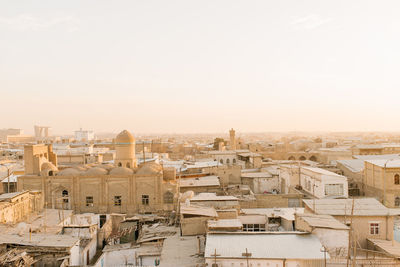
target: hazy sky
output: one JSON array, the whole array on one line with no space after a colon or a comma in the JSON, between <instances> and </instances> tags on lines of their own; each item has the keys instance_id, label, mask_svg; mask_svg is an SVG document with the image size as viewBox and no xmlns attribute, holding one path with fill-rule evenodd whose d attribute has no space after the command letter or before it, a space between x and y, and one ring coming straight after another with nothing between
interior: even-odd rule
<instances>
[{"instance_id":1,"label":"hazy sky","mask_svg":"<svg viewBox=\"0 0 400 267\"><path fill-rule=\"evenodd\" d=\"M233 127L242 132L251 131L319 130L334 131L400 131L400 1L335 0L327 1L276 0L244 1L225 0L139 1L64 0L32 1L0 0L0 127L18 127L32 133L34 124L51 125L54 133L68 133L81 127L98 131L116 131L126 128L136 132L221 132Z\"/></svg>"}]
</instances>

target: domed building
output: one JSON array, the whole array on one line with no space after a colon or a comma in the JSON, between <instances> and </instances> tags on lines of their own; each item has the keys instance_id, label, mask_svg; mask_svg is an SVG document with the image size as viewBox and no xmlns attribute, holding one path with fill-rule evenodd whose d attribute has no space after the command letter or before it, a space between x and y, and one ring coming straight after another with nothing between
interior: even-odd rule
<instances>
[{"instance_id":1,"label":"domed building","mask_svg":"<svg viewBox=\"0 0 400 267\"><path fill-rule=\"evenodd\" d=\"M123 131L119 133L115 139L115 146L116 152L115 165L118 167L134 168L137 167L135 152L135 139L132 134L128 131L127 130L123 130Z\"/></svg>"},{"instance_id":2,"label":"domed building","mask_svg":"<svg viewBox=\"0 0 400 267\"><path fill-rule=\"evenodd\" d=\"M137 167L135 152L135 140L131 133L125 130L116 136L115 141L116 156L113 165L100 163L79 165L58 170L57 166L46 161L31 160L36 171L18 178L18 190L42 190L44 197L44 202L47 203L47 208L72 209L77 213L98 213L102 214L117 213L123 213L129 215L133 215L137 213L161 213L176 210L177 204L178 187L175 179L176 175L176 168L168 168L165 172L162 166L154 162L147 162ZM28 150L32 148L25 146ZM36 167L38 163L42 164Z\"/></svg>"}]
</instances>

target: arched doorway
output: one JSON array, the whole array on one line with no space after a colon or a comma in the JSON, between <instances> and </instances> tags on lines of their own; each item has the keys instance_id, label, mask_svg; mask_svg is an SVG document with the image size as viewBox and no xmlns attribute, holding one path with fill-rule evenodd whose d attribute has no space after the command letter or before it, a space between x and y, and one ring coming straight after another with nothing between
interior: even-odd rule
<instances>
[{"instance_id":1,"label":"arched doorway","mask_svg":"<svg viewBox=\"0 0 400 267\"><path fill-rule=\"evenodd\" d=\"M316 162L317 161L317 157L314 155L310 157L309 160Z\"/></svg>"},{"instance_id":2,"label":"arched doorway","mask_svg":"<svg viewBox=\"0 0 400 267\"><path fill-rule=\"evenodd\" d=\"M298 159L301 161L307 160L306 159L306 157L304 156L302 156Z\"/></svg>"}]
</instances>

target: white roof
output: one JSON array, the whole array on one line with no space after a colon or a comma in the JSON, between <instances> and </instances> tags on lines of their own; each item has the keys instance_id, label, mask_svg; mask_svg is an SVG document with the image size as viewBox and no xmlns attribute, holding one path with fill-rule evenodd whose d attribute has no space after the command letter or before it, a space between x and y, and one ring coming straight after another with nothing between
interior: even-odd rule
<instances>
[{"instance_id":1,"label":"white roof","mask_svg":"<svg viewBox=\"0 0 400 267\"><path fill-rule=\"evenodd\" d=\"M181 187L193 187L212 186L220 186L220 184L218 176L204 176L206 177L190 178L182 178L179 180L180 186Z\"/></svg>"},{"instance_id":2,"label":"white roof","mask_svg":"<svg viewBox=\"0 0 400 267\"><path fill-rule=\"evenodd\" d=\"M216 211L213 207L207 207L195 205L188 205L182 204L180 208L180 213L182 214L186 214L202 216L211 217L218 217L218 215Z\"/></svg>"},{"instance_id":3,"label":"white roof","mask_svg":"<svg viewBox=\"0 0 400 267\"><path fill-rule=\"evenodd\" d=\"M386 168L400 168L400 159L376 159L374 160L368 160L364 161L380 167L385 167L385 163L386 164Z\"/></svg>"},{"instance_id":4,"label":"white roof","mask_svg":"<svg viewBox=\"0 0 400 267\"><path fill-rule=\"evenodd\" d=\"M244 254L247 248L248 253L251 253L250 259L254 258L263 259L324 259L324 254L321 250L321 244L316 236L309 234L294 234L252 233L235 233L223 234L213 233L207 235L205 254L205 258L214 258L214 252L218 254L217 258L245 258Z\"/></svg>"},{"instance_id":5,"label":"white roof","mask_svg":"<svg viewBox=\"0 0 400 267\"><path fill-rule=\"evenodd\" d=\"M364 170L364 161L359 159L353 159L351 160L337 160L337 162L341 164L345 167L351 171L356 173L361 172Z\"/></svg>"},{"instance_id":6,"label":"white roof","mask_svg":"<svg viewBox=\"0 0 400 267\"><path fill-rule=\"evenodd\" d=\"M308 170L313 172L316 173L323 175L326 175L340 177L346 178L343 176L335 173L321 168L313 167L302 166L301 168L304 170Z\"/></svg>"},{"instance_id":7,"label":"white roof","mask_svg":"<svg viewBox=\"0 0 400 267\"><path fill-rule=\"evenodd\" d=\"M345 215L350 216L352 211L352 199L310 199L306 200L303 200L306 206L313 211L315 206L315 214L336 215ZM359 199L354 199L354 210L353 212L354 216L383 216L390 215L390 210L380 203L380 202L373 198L361 198Z\"/></svg>"}]
</instances>

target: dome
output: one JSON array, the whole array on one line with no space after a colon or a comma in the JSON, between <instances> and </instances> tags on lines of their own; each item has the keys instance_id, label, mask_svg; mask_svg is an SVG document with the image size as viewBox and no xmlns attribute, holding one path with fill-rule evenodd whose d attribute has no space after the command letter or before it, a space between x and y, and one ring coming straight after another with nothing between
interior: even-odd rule
<instances>
[{"instance_id":1,"label":"dome","mask_svg":"<svg viewBox=\"0 0 400 267\"><path fill-rule=\"evenodd\" d=\"M42 170L47 170L58 171L58 168L57 167L52 164L54 163L48 162L44 162L41 166L41 170L44 171Z\"/></svg>"},{"instance_id":2,"label":"dome","mask_svg":"<svg viewBox=\"0 0 400 267\"><path fill-rule=\"evenodd\" d=\"M141 175L156 175L162 172L162 167L161 165L154 162L148 162L150 163L145 163L144 165L140 167L136 174Z\"/></svg>"},{"instance_id":3,"label":"dome","mask_svg":"<svg viewBox=\"0 0 400 267\"><path fill-rule=\"evenodd\" d=\"M135 142L135 140L133 136L129 131L125 130L121 131L116 137L115 142L117 144L134 144Z\"/></svg>"},{"instance_id":4,"label":"dome","mask_svg":"<svg viewBox=\"0 0 400 267\"><path fill-rule=\"evenodd\" d=\"M57 175L60 176L76 176L80 175L81 172L78 170L74 168L67 168L65 169L60 171Z\"/></svg>"},{"instance_id":5,"label":"dome","mask_svg":"<svg viewBox=\"0 0 400 267\"><path fill-rule=\"evenodd\" d=\"M87 168L80 166L76 166L72 168L75 169L79 171L79 172L84 171L88 170L87 169Z\"/></svg>"},{"instance_id":6,"label":"dome","mask_svg":"<svg viewBox=\"0 0 400 267\"><path fill-rule=\"evenodd\" d=\"M88 176L103 175L107 175L108 171L103 168L98 167L94 167L87 170L87 171L82 174Z\"/></svg>"},{"instance_id":7,"label":"dome","mask_svg":"<svg viewBox=\"0 0 400 267\"><path fill-rule=\"evenodd\" d=\"M110 175L131 175L133 174L133 170L128 168L122 167L117 167L115 168L110 171Z\"/></svg>"}]
</instances>

